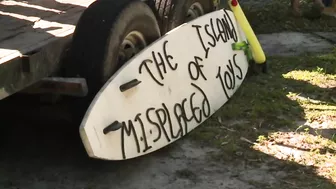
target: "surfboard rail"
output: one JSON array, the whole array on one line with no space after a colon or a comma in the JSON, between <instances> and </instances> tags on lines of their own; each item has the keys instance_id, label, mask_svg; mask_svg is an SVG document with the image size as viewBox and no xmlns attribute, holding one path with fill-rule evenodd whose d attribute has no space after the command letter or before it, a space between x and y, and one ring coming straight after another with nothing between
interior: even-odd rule
<instances>
[{"instance_id":1,"label":"surfboard rail","mask_svg":"<svg viewBox=\"0 0 336 189\"><path fill-rule=\"evenodd\" d=\"M164 147L183 137L201 124L226 103L234 94L241 85L249 69L250 61L255 59L253 51L240 22L238 22L233 11L221 9L204 15L192 21L183 24L170 31L137 54L120 68L105 84L98 93L88 109L80 127L80 133L85 147L90 157L108 160L122 160L131 159L151 153Z\"/></svg>"},{"instance_id":2,"label":"surfboard rail","mask_svg":"<svg viewBox=\"0 0 336 189\"><path fill-rule=\"evenodd\" d=\"M231 10L222 9L208 13L181 25L168 32L141 51L128 61L108 80L95 97L87 111L80 127L80 134L88 155L93 158L117 161L131 159L151 153L178 140L199 126L227 102L233 96L244 80L251 65L262 65L264 73L266 69L266 57L256 36L237 0L228 0Z\"/></svg>"}]
</instances>

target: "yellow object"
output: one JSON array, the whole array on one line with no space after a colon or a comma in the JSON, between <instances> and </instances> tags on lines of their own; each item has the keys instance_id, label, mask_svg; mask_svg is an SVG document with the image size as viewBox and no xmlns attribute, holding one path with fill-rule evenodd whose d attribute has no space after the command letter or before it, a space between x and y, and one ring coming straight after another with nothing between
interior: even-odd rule
<instances>
[{"instance_id":1,"label":"yellow object","mask_svg":"<svg viewBox=\"0 0 336 189\"><path fill-rule=\"evenodd\" d=\"M231 1L232 3L232 0L228 0L229 5L237 21L241 27L243 31L244 32L250 46L253 56L254 61L258 64L262 64L266 62L266 58L263 50L254 32L245 16L245 15L240 6L238 2L236 6L232 6Z\"/></svg>"}]
</instances>

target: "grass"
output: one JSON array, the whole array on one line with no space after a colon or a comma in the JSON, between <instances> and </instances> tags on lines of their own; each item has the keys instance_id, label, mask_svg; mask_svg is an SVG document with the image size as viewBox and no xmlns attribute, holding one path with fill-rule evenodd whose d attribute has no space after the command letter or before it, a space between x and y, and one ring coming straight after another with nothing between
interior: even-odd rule
<instances>
[{"instance_id":1,"label":"grass","mask_svg":"<svg viewBox=\"0 0 336 189\"><path fill-rule=\"evenodd\" d=\"M221 152L213 156L217 161L230 162L240 164L244 162L250 166L260 167L266 164L271 167L270 172L284 171L287 176L276 179L280 182L269 184L250 181L257 188L312 188L335 189L336 184L336 51L325 54L310 54L293 57L268 57L268 61L271 66L271 73L248 77L230 101L217 112L200 127L191 133L191 137L199 142L205 143L217 147ZM307 32L336 31L336 18L316 15L308 2L303 0L302 10L306 13L304 17L295 17L290 14L290 0L271 0L266 2L248 1L241 2L242 7L252 27L257 34L287 31Z\"/></svg>"},{"instance_id":2,"label":"grass","mask_svg":"<svg viewBox=\"0 0 336 189\"><path fill-rule=\"evenodd\" d=\"M232 99L201 126L192 133L190 137L200 142L209 144L220 149L221 153L213 157L218 160L229 161L239 163L243 160L257 166L261 163L268 162L270 158L279 159L286 163L277 166L277 170L287 170L288 175L281 186L263 187L267 188L314 188L318 187L328 189L335 188L336 180L336 74L336 51L327 54L303 55L295 57L270 57L268 61L270 65L270 70L269 74L254 75L246 78L242 85L234 95Z\"/></svg>"},{"instance_id":3,"label":"grass","mask_svg":"<svg viewBox=\"0 0 336 189\"><path fill-rule=\"evenodd\" d=\"M331 16L321 15L317 13L312 5L312 0L303 0L302 3L301 9L304 13L303 17L296 17L291 14L290 4L290 0L271 0L265 1L261 3L256 0L247 0L240 2L241 6L255 33L260 34L277 32L286 31L309 32L323 31L327 32L336 31L336 18ZM222 3L222 7L227 7L227 1L223 0Z\"/></svg>"}]
</instances>

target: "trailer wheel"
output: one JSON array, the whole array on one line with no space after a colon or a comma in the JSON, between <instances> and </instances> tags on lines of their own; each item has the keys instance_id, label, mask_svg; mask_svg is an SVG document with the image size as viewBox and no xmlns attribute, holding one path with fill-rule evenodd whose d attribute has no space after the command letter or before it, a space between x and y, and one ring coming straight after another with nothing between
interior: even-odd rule
<instances>
[{"instance_id":1,"label":"trailer wheel","mask_svg":"<svg viewBox=\"0 0 336 189\"><path fill-rule=\"evenodd\" d=\"M156 6L161 22L162 33L165 33L182 24L186 22L188 22L198 17L210 12L214 9L212 6L212 0L155 0Z\"/></svg>"},{"instance_id":2,"label":"trailer wheel","mask_svg":"<svg viewBox=\"0 0 336 189\"><path fill-rule=\"evenodd\" d=\"M72 77L76 76L86 78L88 87L88 93L87 97L75 100L80 102L79 106L76 102L76 107L80 108L80 115L86 109L93 98L106 81L128 60L151 43L160 37L160 30L154 13L148 5L140 1L134 0L116 0L104 1L95 1L82 15L78 23L73 37L72 48L70 54L70 61L66 68L66 75Z\"/></svg>"}]
</instances>

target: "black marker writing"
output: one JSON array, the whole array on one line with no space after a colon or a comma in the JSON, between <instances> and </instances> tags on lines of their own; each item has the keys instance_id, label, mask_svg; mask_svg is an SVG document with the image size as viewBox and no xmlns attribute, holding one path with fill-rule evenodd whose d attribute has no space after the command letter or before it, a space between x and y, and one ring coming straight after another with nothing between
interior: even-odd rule
<instances>
[{"instance_id":1,"label":"black marker writing","mask_svg":"<svg viewBox=\"0 0 336 189\"><path fill-rule=\"evenodd\" d=\"M205 27L204 27L207 34L207 35L211 37L212 41L212 43L208 42L208 43L211 47L215 47L216 45L216 38L210 33L209 29L210 25L208 24L206 24ZM208 48L210 49L209 46ZM213 26L213 23L212 24Z\"/></svg>"},{"instance_id":2,"label":"black marker writing","mask_svg":"<svg viewBox=\"0 0 336 189\"><path fill-rule=\"evenodd\" d=\"M173 56L167 53L167 45L168 41L164 41L163 46L163 56L161 52L156 52L152 51L152 59L147 59L142 61L139 67L139 73L142 74L144 68L155 82L161 86L165 85L160 81L164 80L164 74L167 74L167 66L173 71L177 69L178 65L179 64L175 63L174 66L171 61L173 60ZM156 70L151 70L148 64L154 64Z\"/></svg>"},{"instance_id":3,"label":"black marker writing","mask_svg":"<svg viewBox=\"0 0 336 189\"><path fill-rule=\"evenodd\" d=\"M228 63L230 64L226 65L228 70L223 73L222 74L221 67L220 65L218 68L218 72L216 76L216 78L220 80L221 85L228 100L230 97L228 93L229 90L234 90L236 86L236 78L240 79L241 81L243 77L241 68L236 64L236 59L235 59L237 54L234 54L233 56L233 60L231 60L228 61ZM233 66L239 71L239 75L236 74ZM232 62L232 61L233 61L233 65Z\"/></svg>"},{"instance_id":4,"label":"black marker writing","mask_svg":"<svg viewBox=\"0 0 336 189\"><path fill-rule=\"evenodd\" d=\"M121 136L121 148L122 158L127 159L127 151L130 156L136 156L137 153L147 153L156 148L156 145L160 145L171 142L186 135L192 128L192 127L201 123L211 115L211 108L209 100L202 88L196 84L200 78L206 81L209 80L204 73L207 73L202 63L210 54L210 50L219 44L237 42L238 38L236 29L228 13L224 9L223 17L217 18L210 18L209 23L202 25L191 25L196 31L206 57L193 55L193 60L188 63L188 70L189 76L192 81L191 85L193 90L189 95L178 100L172 104L164 103L157 104L157 107L149 107L138 113L132 118L123 122L120 132ZM148 74L157 85L164 86L164 81L168 73L178 69L178 64L167 47L168 43L167 39L162 45L162 50L159 52L152 51L149 58L142 61L138 69L139 74ZM226 64L219 66L215 77L221 85L225 96L229 99L231 94L237 87L237 83L244 78L242 70L236 63L236 53Z\"/></svg>"},{"instance_id":5,"label":"black marker writing","mask_svg":"<svg viewBox=\"0 0 336 189\"><path fill-rule=\"evenodd\" d=\"M197 56L194 56L194 61L189 62L188 66L188 70L190 78L193 80L198 80L198 79L200 75L202 76L204 80L208 80L207 79L203 73L202 69L204 66L199 64L199 61L202 61L203 59ZM192 69L192 67L195 71L193 73Z\"/></svg>"},{"instance_id":6,"label":"black marker writing","mask_svg":"<svg viewBox=\"0 0 336 189\"><path fill-rule=\"evenodd\" d=\"M165 128L165 126L167 119L167 115L165 109L161 108L159 110L158 108L155 112L158 119L159 125L161 130L162 130L167 141L168 142L170 142L170 137L169 137ZM161 116L160 114L161 112Z\"/></svg>"},{"instance_id":7,"label":"black marker writing","mask_svg":"<svg viewBox=\"0 0 336 189\"><path fill-rule=\"evenodd\" d=\"M193 117L196 121L197 123L201 123L203 119L202 118L202 114L204 117L208 117L210 114L210 105L208 100L205 94L201 88L196 85L192 83L191 85L198 89L202 94L204 98L204 100L202 102L202 106L201 110L199 107L194 107L192 101L193 103L193 95L194 97L195 93L192 94L190 98L190 105ZM196 110L199 110L199 117L197 118L196 114Z\"/></svg>"},{"instance_id":8,"label":"black marker writing","mask_svg":"<svg viewBox=\"0 0 336 189\"><path fill-rule=\"evenodd\" d=\"M202 27L203 26L197 25L192 25L192 27L196 28L199 39L205 52L205 58L209 57L208 56L208 53L210 49L208 46L207 48L203 40L200 30Z\"/></svg>"},{"instance_id":9,"label":"black marker writing","mask_svg":"<svg viewBox=\"0 0 336 189\"><path fill-rule=\"evenodd\" d=\"M125 141L134 141L133 144L135 145L138 153L145 153L153 147L149 143L155 143L164 138L167 142L171 142L171 141L181 137L187 133L188 133L188 123L194 121L199 124L200 123L210 116L211 110L210 104L208 99L206 95L202 89L195 84L191 83L191 85L197 90L194 92L188 98L184 98L181 102L175 103L172 109L169 109L165 103L162 103L160 107L156 108L151 107L146 110L146 119L150 125L155 125L154 130L147 131L141 118L141 113L138 113L135 117L133 121L131 120L128 121L128 127L123 121L123 125L121 129L121 145L122 155L125 160L126 158L125 145ZM202 102L200 106L195 106L196 98L198 102ZM133 143L128 142L128 146ZM175 126L177 122L178 127ZM149 140L150 137L153 140Z\"/></svg>"},{"instance_id":10,"label":"black marker writing","mask_svg":"<svg viewBox=\"0 0 336 189\"><path fill-rule=\"evenodd\" d=\"M153 111L156 109L154 108L148 108L146 111L146 117L149 123L155 125L158 132L157 139L156 137L153 141L154 143L158 141L161 137L161 130L160 125L153 121L152 120L149 115L151 111Z\"/></svg>"},{"instance_id":11,"label":"black marker writing","mask_svg":"<svg viewBox=\"0 0 336 189\"><path fill-rule=\"evenodd\" d=\"M220 40L224 43L228 42L232 38L234 42L238 42L238 37L236 29L234 26L233 22L230 17L226 10L224 10L225 14L223 14L223 18L218 18L216 19L210 18L210 25L208 24L203 25L205 26L196 25L192 25L196 30L199 39L203 49L204 49L205 54L205 58L208 58L209 52L211 47L216 47L217 44ZM211 39L210 41L206 41L206 37L210 37ZM204 30L206 34L202 34L201 30Z\"/></svg>"},{"instance_id":12,"label":"black marker writing","mask_svg":"<svg viewBox=\"0 0 336 189\"><path fill-rule=\"evenodd\" d=\"M151 146L149 146L148 143L144 127L144 125L140 117L141 115L141 113L137 114L134 120L136 121L134 122L139 122L141 129L142 133L142 137L141 138L144 144L144 148L143 151L144 153L153 147Z\"/></svg>"},{"instance_id":13,"label":"black marker writing","mask_svg":"<svg viewBox=\"0 0 336 189\"><path fill-rule=\"evenodd\" d=\"M133 133L133 137L136 145L137 151L139 154L140 152L140 147L136 131L135 130L132 120L129 120L128 123L128 127L125 122L122 123L121 134L121 143L122 155L124 159L126 158L125 149L125 143L124 145L125 137L125 132L127 136L131 136Z\"/></svg>"}]
</instances>

